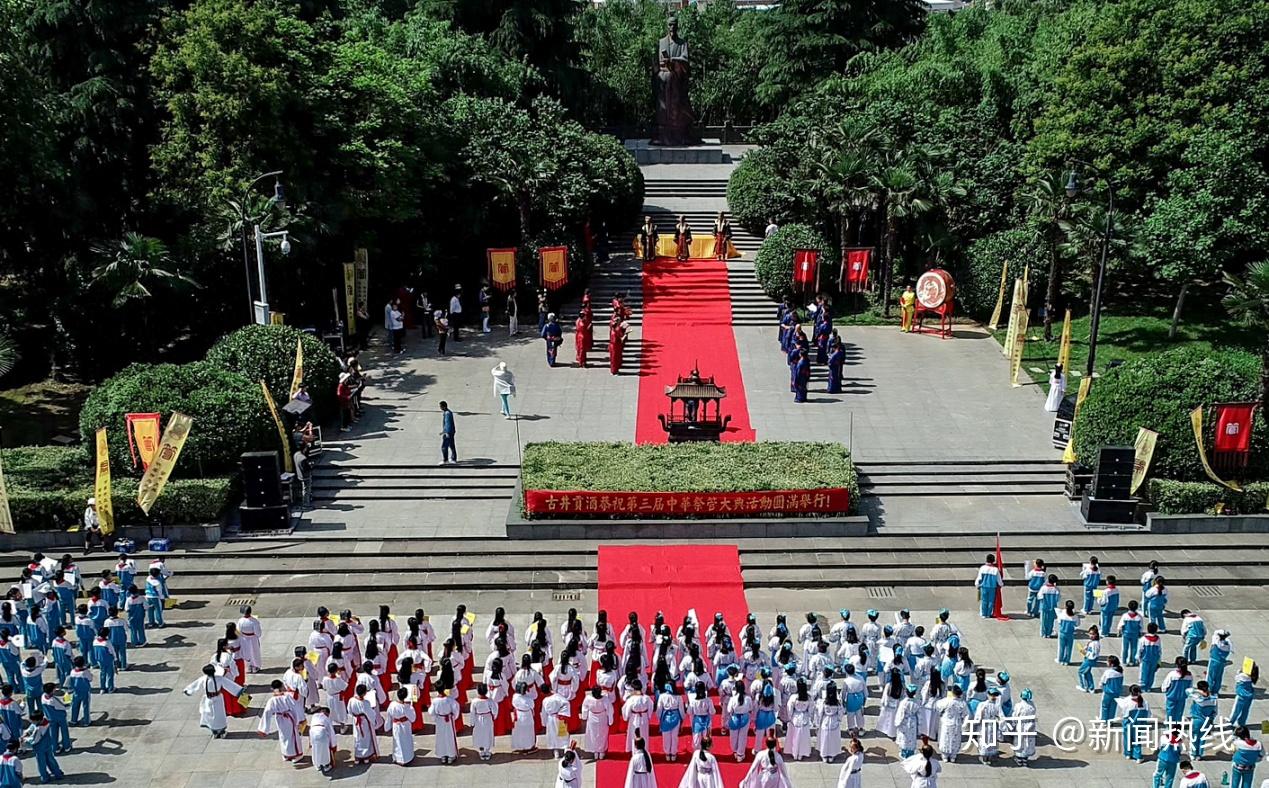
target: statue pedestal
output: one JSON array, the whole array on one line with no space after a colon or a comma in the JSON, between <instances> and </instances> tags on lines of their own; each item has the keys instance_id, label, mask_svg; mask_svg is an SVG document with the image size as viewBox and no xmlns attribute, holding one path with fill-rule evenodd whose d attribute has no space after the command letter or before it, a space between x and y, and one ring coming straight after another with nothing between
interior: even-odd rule
<instances>
[{"instance_id":1,"label":"statue pedestal","mask_svg":"<svg viewBox=\"0 0 1269 788\"><path fill-rule=\"evenodd\" d=\"M705 139L700 145L684 146L669 146L653 145L649 139L625 140L624 145L632 154L639 165L682 163L687 164L720 164L726 161L720 139Z\"/></svg>"}]
</instances>

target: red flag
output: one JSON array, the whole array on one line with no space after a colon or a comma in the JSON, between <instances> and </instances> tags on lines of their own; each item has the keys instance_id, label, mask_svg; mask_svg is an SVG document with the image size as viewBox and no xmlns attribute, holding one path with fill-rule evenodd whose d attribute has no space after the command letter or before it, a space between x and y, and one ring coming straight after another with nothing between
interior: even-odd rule
<instances>
[{"instance_id":1,"label":"red flag","mask_svg":"<svg viewBox=\"0 0 1269 788\"><path fill-rule=\"evenodd\" d=\"M993 615L994 619L1006 621L1010 619L1003 612L1003 586L1005 575L1004 564L999 535L997 532L996 539L996 564L1000 573L1000 582L997 587Z\"/></svg>"},{"instance_id":2,"label":"red flag","mask_svg":"<svg viewBox=\"0 0 1269 788\"><path fill-rule=\"evenodd\" d=\"M1217 424L1214 447L1216 452L1249 453L1254 413L1257 403L1230 403L1217 405Z\"/></svg>"},{"instance_id":3,"label":"red flag","mask_svg":"<svg viewBox=\"0 0 1269 788\"><path fill-rule=\"evenodd\" d=\"M857 292L865 288L868 282L872 248L846 249L843 265L843 273L842 277L843 289L849 292Z\"/></svg>"},{"instance_id":4,"label":"red flag","mask_svg":"<svg viewBox=\"0 0 1269 788\"><path fill-rule=\"evenodd\" d=\"M818 263L819 251L812 249L796 249L794 253L793 285L795 290L817 289L818 281Z\"/></svg>"}]
</instances>

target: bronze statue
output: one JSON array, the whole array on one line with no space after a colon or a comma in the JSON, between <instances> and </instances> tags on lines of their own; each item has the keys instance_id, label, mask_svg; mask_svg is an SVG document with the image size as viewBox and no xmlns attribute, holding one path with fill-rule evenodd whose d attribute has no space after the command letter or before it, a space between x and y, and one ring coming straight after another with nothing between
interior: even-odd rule
<instances>
[{"instance_id":1,"label":"bronze statue","mask_svg":"<svg viewBox=\"0 0 1269 788\"><path fill-rule=\"evenodd\" d=\"M658 42L657 57L657 69L655 77L656 113L656 126L653 143L661 145L688 145L697 143L692 127L694 120L689 99L690 61L688 43L678 35L678 20L672 17L668 23L668 34Z\"/></svg>"}]
</instances>

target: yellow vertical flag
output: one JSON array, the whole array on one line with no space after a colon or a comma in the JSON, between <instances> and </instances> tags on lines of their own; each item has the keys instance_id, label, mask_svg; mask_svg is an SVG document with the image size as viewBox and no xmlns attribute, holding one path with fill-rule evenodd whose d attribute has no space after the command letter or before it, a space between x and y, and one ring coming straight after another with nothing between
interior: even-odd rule
<instances>
[{"instance_id":1,"label":"yellow vertical flag","mask_svg":"<svg viewBox=\"0 0 1269 788\"><path fill-rule=\"evenodd\" d=\"M347 332L351 335L356 332L355 265L351 261L343 264Z\"/></svg>"},{"instance_id":2,"label":"yellow vertical flag","mask_svg":"<svg viewBox=\"0 0 1269 788\"><path fill-rule=\"evenodd\" d=\"M1157 441L1158 435L1156 431L1140 427L1134 446L1134 463L1130 494L1135 494L1144 481L1150 465Z\"/></svg>"},{"instance_id":3,"label":"yellow vertical flag","mask_svg":"<svg viewBox=\"0 0 1269 788\"><path fill-rule=\"evenodd\" d=\"M1069 307L1065 312L1058 355L1057 364L1061 366L1065 375L1069 380L1069 362L1071 350L1071 326L1072 314Z\"/></svg>"},{"instance_id":4,"label":"yellow vertical flag","mask_svg":"<svg viewBox=\"0 0 1269 788\"><path fill-rule=\"evenodd\" d=\"M275 402L263 380L260 383L264 397L277 429L282 446L282 452L285 469L288 473L295 472L287 434L278 412Z\"/></svg>"},{"instance_id":5,"label":"yellow vertical flag","mask_svg":"<svg viewBox=\"0 0 1269 788\"><path fill-rule=\"evenodd\" d=\"M137 503L140 509L147 515L155 502L161 494L172 472L192 426L192 418L180 412L173 412L164 431L157 451L152 462L146 470L138 486Z\"/></svg>"},{"instance_id":6,"label":"yellow vertical flag","mask_svg":"<svg viewBox=\"0 0 1269 788\"><path fill-rule=\"evenodd\" d=\"M289 393L289 398L293 400L303 384L304 364L302 345L302 339L297 339L297 344L295 357L294 370Z\"/></svg>"},{"instance_id":7,"label":"yellow vertical flag","mask_svg":"<svg viewBox=\"0 0 1269 788\"><path fill-rule=\"evenodd\" d=\"M1019 381L1026 341L1026 336L1029 326L1029 315L1024 304L1019 303L1016 307L1019 313L1015 326L1016 333L1011 348L1011 386L1018 387L1022 385Z\"/></svg>"},{"instance_id":8,"label":"yellow vertical flag","mask_svg":"<svg viewBox=\"0 0 1269 788\"><path fill-rule=\"evenodd\" d=\"M1207 476L1216 483L1241 493L1242 489L1237 482L1223 480L1215 472L1211 466L1207 457L1203 437L1203 406L1201 405L1192 410L1190 415L1192 427L1201 463Z\"/></svg>"},{"instance_id":9,"label":"yellow vertical flag","mask_svg":"<svg viewBox=\"0 0 1269 788\"><path fill-rule=\"evenodd\" d=\"M1016 329L1016 323L1018 312L1017 308L1021 298L1021 280L1015 280L1012 295L1009 320L1004 343L1002 347L1002 354L1007 358L1012 358L1012 347Z\"/></svg>"},{"instance_id":10,"label":"yellow vertical flag","mask_svg":"<svg viewBox=\"0 0 1269 788\"><path fill-rule=\"evenodd\" d=\"M1022 278L1022 303L1024 310L1025 310L1029 297L1029 276L1030 268L1029 263L1024 266L1024 270Z\"/></svg>"},{"instance_id":11,"label":"yellow vertical flag","mask_svg":"<svg viewBox=\"0 0 1269 788\"><path fill-rule=\"evenodd\" d=\"M1006 291L1008 270L1009 266L1007 260L1002 267L1001 278L998 293L998 298L991 317L988 324L988 328L993 331L997 329L999 321L1002 315L1004 300Z\"/></svg>"},{"instance_id":12,"label":"yellow vertical flag","mask_svg":"<svg viewBox=\"0 0 1269 788\"><path fill-rule=\"evenodd\" d=\"M4 478L2 465L0 465L0 533L9 534L16 533L11 515Z\"/></svg>"},{"instance_id":13,"label":"yellow vertical flag","mask_svg":"<svg viewBox=\"0 0 1269 788\"><path fill-rule=\"evenodd\" d=\"M96 432L96 470L94 496L97 515L102 531L107 534L112 533L115 529L113 514L111 476L110 469L106 427L101 427Z\"/></svg>"},{"instance_id":14,"label":"yellow vertical flag","mask_svg":"<svg viewBox=\"0 0 1269 788\"><path fill-rule=\"evenodd\" d=\"M356 307L363 309L368 309L368 250L364 248L357 248L354 254L354 263L355 277L354 296ZM408 304L403 304L402 308L409 308Z\"/></svg>"},{"instance_id":15,"label":"yellow vertical flag","mask_svg":"<svg viewBox=\"0 0 1269 788\"><path fill-rule=\"evenodd\" d=\"M1076 462L1077 456L1075 452L1075 425L1079 411L1090 390L1092 382L1092 377L1086 377L1081 380L1076 398L1074 410L1072 417L1071 434L1071 439L1063 453L1062 462L1066 464L1072 464Z\"/></svg>"}]
</instances>

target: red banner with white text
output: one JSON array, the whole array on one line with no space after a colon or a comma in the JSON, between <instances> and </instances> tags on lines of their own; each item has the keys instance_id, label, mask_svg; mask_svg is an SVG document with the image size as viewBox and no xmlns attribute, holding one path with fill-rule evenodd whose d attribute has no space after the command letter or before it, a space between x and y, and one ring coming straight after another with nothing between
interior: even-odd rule
<instances>
[{"instance_id":1,"label":"red banner with white text","mask_svg":"<svg viewBox=\"0 0 1269 788\"><path fill-rule=\"evenodd\" d=\"M846 250L841 280L843 290L847 292L858 292L865 289L869 280L872 248L854 248Z\"/></svg>"},{"instance_id":2,"label":"red banner with white text","mask_svg":"<svg viewBox=\"0 0 1269 788\"><path fill-rule=\"evenodd\" d=\"M630 515L642 517L713 516L749 516L783 513L831 514L848 512L849 508L849 491L844 488L824 488L809 490L790 490L747 492L609 492L525 490L525 509L530 515L563 516L585 516Z\"/></svg>"},{"instance_id":3,"label":"red banner with white text","mask_svg":"<svg viewBox=\"0 0 1269 788\"><path fill-rule=\"evenodd\" d=\"M1213 454L1217 465L1225 468L1245 466L1250 454L1250 447L1255 413L1258 403L1224 403L1215 405L1216 415L1216 429Z\"/></svg>"},{"instance_id":4,"label":"red banner with white text","mask_svg":"<svg viewBox=\"0 0 1269 788\"><path fill-rule=\"evenodd\" d=\"M817 250L811 249L796 249L794 253L793 285L795 290L805 291L818 289L818 274L819 254Z\"/></svg>"}]
</instances>

